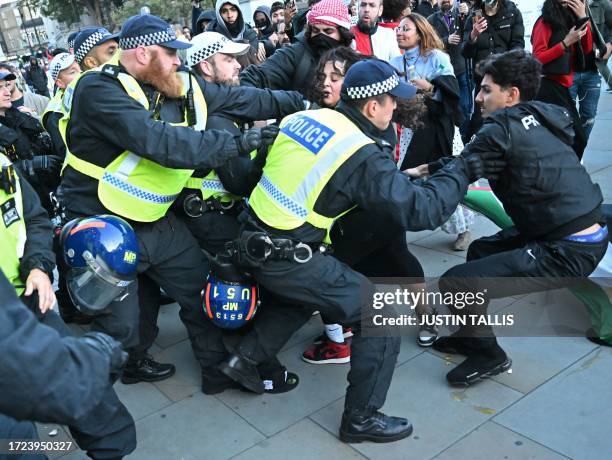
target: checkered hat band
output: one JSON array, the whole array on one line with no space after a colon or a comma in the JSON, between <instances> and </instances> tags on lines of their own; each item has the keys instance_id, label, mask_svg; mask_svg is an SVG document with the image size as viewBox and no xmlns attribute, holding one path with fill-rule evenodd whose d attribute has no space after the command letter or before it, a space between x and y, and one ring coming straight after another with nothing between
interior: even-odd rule
<instances>
[{"instance_id":1,"label":"checkered hat band","mask_svg":"<svg viewBox=\"0 0 612 460\"><path fill-rule=\"evenodd\" d=\"M69 48L74 48L75 41L73 40L71 40L67 42L68 49Z\"/></svg>"},{"instance_id":2,"label":"checkered hat band","mask_svg":"<svg viewBox=\"0 0 612 460\"><path fill-rule=\"evenodd\" d=\"M348 96L352 99L362 99L387 93L399 85L399 79L397 75L393 75L384 81L368 85L356 87L349 87L346 91Z\"/></svg>"},{"instance_id":3,"label":"checkered hat band","mask_svg":"<svg viewBox=\"0 0 612 460\"><path fill-rule=\"evenodd\" d=\"M229 40L224 37L225 39L213 43L206 47L200 49L189 55L189 60L188 65L193 66L199 63L218 52L222 49Z\"/></svg>"},{"instance_id":4,"label":"checkered hat band","mask_svg":"<svg viewBox=\"0 0 612 460\"><path fill-rule=\"evenodd\" d=\"M132 37L124 37L120 38L119 43L120 48L124 49L124 50L136 48L139 46L148 46L162 44L176 40L176 36L173 30L169 29L155 32L150 34Z\"/></svg>"},{"instance_id":5,"label":"checkered hat band","mask_svg":"<svg viewBox=\"0 0 612 460\"><path fill-rule=\"evenodd\" d=\"M79 63L81 62L91 49L97 45L104 37L108 35L108 34L96 31L89 36L79 47L75 52L75 57Z\"/></svg>"},{"instance_id":6,"label":"checkered hat band","mask_svg":"<svg viewBox=\"0 0 612 460\"><path fill-rule=\"evenodd\" d=\"M64 69L61 68L61 63L57 63L51 70L51 72L52 80L56 81L58 77L60 72Z\"/></svg>"}]
</instances>

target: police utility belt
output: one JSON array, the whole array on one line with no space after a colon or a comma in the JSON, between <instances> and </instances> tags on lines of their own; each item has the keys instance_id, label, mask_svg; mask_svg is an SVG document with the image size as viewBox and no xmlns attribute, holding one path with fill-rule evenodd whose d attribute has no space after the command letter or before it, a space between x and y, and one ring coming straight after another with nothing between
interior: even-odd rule
<instances>
[{"instance_id":1,"label":"police utility belt","mask_svg":"<svg viewBox=\"0 0 612 460\"><path fill-rule=\"evenodd\" d=\"M316 251L323 253L330 251L330 247L322 243L307 243L291 240L293 239L272 237L264 232L255 232L243 231L240 238L227 243L225 249L231 255L234 262L240 266L247 267L260 267L266 260L284 260L291 261L302 264L310 261Z\"/></svg>"},{"instance_id":2,"label":"police utility belt","mask_svg":"<svg viewBox=\"0 0 612 460\"><path fill-rule=\"evenodd\" d=\"M191 193L186 196L183 201L183 209L186 215L193 218L201 217L205 212L216 211L222 214L237 213L243 209L243 200L237 200L233 199L223 201L213 196L204 200L199 193Z\"/></svg>"}]
</instances>

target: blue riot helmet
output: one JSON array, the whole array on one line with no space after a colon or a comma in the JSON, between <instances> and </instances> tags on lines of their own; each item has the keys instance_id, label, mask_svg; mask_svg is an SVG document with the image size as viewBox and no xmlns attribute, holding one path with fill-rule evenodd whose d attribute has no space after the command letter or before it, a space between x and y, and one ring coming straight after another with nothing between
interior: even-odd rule
<instances>
[{"instance_id":1,"label":"blue riot helmet","mask_svg":"<svg viewBox=\"0 0 612 460\"><path fill-rule=\"evenodd\" d=\"M210 258L211 270L203 293L204 311L207 317L219 327L226 329L238 329L253 319L259 306L258 289L256 282L250 277L242 273L228 260L221 257Z\"/></svg>"},{"instance_id":2,"label":"blue riot helmet","mask_svg":"<svg viewBox=\"0 0 612 460\"><path fill-rule=\"evenodd\" d=\"M69 294L76 307L85 314L96 314L102 312L114 300L121 300L127 295L128 287L136 278L139 252L137 238L131 226L123 219L110 215L101 215L87 218L75 219L65 225L60 235L60 240L65 262L68 267L66 278Z\"/></svg>"}]
</instances>

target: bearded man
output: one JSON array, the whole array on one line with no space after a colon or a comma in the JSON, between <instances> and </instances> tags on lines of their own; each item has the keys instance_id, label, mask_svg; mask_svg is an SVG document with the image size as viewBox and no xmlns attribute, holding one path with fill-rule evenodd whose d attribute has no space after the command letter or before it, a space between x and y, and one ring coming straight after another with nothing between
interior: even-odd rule
<instances>
[{"instance_id":1,"label":"bearded man","mask_svg":"<svg viewBox=\"0 0 612 460\"><path fill-rule=\"evenodd\" d=\"M99 69L86 72L71 84L62 102L68 113L60 120L60 129L67 148L66 165L62 173L63 202L68 219L99 214L115 214L127 219L133 225L139 244L138 272L157 284L181 306L180 317L188 330L194 354L203 369L215 364L226 352L210 346L207 340L215 326L202 315L199 301L208 271L207 263L195 240L183 223L169 209L195 170L218 167L229 159L265 145L261 131L256 129L237 135L213 130L203 131L206 120L206 106L203 95L195 79L184 73L176 73L180 63L176 50L192 47L189 43L179 41L169 24L153 15L139 15L128 19L123 25L119 39L120 53ZM93 317L92 329L106 332L122 343L132 356L138 351L142 354L125 370L131 372L132 382L157 380L170 376L170 368L162 368L139 349L139 327L138 283L131 283L127 296L112 301L106 314Z\"/></svg>"},{"instance_id":2,"label":"bearded man","mask_svg":"<svg viewBox=\"0 0 612 460\"><path fill-rule=\"evenodd\" d=\"M383 0L361 0L358 4L358 20L357 25L353 26L351 30L355 37L353 48L360 53L368 56L372 55L382 60L389 61L396 56L400 56L400 52L395 34L393 30L385 27L378 27L378 23L383 12Z\"/></svg>"}]
</instances>

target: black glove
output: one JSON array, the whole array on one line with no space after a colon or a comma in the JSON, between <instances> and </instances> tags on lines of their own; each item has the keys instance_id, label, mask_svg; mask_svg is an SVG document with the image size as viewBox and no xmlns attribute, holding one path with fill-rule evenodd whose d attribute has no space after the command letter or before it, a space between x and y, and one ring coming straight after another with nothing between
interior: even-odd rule
<instances>
[{"instance_id":1,"label":"black glove","mask_svg":"<svg viewBox=\"0 0 612 460\"><path fill-rule=\"evenodd\" d=\"M241 135L236 137L236 142L238 149L239 155L246 155L262 146L264 147L271 145L278 134L279 130L278 126L271 125L263 128L253 128L246 131Z\"/></svg>"},{"instance_id":2,"label":"black glove","mask_svg":"<svg viewBox=\"0 0 612 460\"><path fill-rule=\"evenodd\" d=\"M128 359L128 354L123 350L122 345L111 337L101 332L88 332L81 337L82 341L93 348L101 352L109 357L109 375L111 383L114 383L120 375L123 367Z\"/></svg>"},{"instance_id":3,"label":"black glove","mask_svg":"<svg viewBox=\"0 0 612 460\"><path fill-rule=\"evenodd\" d=\"M489 152L473 152L463 156L467 170L468 178L470 183L475 181L482 177L495 180L499 178L499 174L502 173L505 168L507 163L503 158L503 152L495 151Z\"/></svg>"},{"instance_id":4,"label":"black glove","mask_svg":"<svg viewBox=\"0 0 612 460\"><path fill-rule=\"evenodd\" d=\"M59 174L63 161L61 157L53 155L38 155L29 160L22 160L23 166L31 175L42 173L53 175Z\"/></svg>"}]
</instances>

